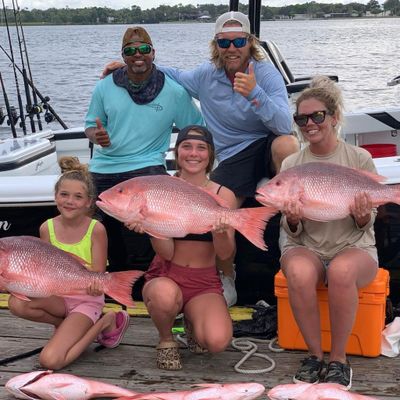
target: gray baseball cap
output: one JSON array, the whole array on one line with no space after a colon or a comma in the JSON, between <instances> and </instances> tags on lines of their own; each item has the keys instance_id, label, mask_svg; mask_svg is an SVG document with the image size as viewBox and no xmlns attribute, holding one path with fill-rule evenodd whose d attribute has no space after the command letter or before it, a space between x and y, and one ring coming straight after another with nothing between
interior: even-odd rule
<instances>
[{"instance_id":1,"label":"gray baseball cap","mask_svg":"<svg viewBox=\"0 0 400 400\"><path fill-rule=\"evenodd\" d=\"M242 32L250 34L251 33L250 26L250 22L247 16L241 12L233 11L225 13L218 17L215 24L215 34L226 32ZM234 21L240 23L241 26L235 26L223 27L229 21Z\"/></svg>"}]
</instances>

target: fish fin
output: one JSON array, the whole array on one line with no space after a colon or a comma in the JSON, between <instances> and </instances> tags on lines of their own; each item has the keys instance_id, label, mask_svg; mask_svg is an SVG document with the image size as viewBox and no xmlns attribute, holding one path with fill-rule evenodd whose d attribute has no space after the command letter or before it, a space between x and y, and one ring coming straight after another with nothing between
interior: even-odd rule
<instances>
[{"instance_id":1,"label":"fish fin","mask_svg":"<svg viewBox=\"0 0 400 400\"><path fill-rule=\"evenodd\" d=\"M77 255L69 252L67 251L65 251L66 253L72 257L87 269L91 269L91 264L87 263L87 261L86 261Z\"/></svg>"},{"instance_id":2,"label":"fish fin","mask_svg":"<svg viewBox=\"0 0 400 400\"><path fill-rule=\"evenodd\" d=\"M160 239L166 240L169 239L168 237L161 235L160 234L155 232L150 229L145 229L145 232L155 238Z\"/></svg>"},{"instance_id":3,"label":"fish fin","mask_svg":"<svg viewBox=\"0 0 400 400\"><path fill-rule=\"evenodd\" d=\"M363 170L352 168L354 170L361 174L362 174L372 179L377 182L381 183L387 181L387 177L365 170Z\"/></svg>"},{"instance_id":4,"label":"fish fin","mask_svg":"<svg viewBox=\"0 0 400 400\"><path fill-rule=\"evenodd\" d=\"M11 296L12 295L17 298L23 301L31 301L31 299L26 296L22 294L11 292Z\"/></svg>"},{"instance_id":5,"label":"fish fin","mask_svg":"<svg viewBox=\"0 0 400 400\"><path fill-rule=\"evenodd\" d=\"M275 208L262 206L264 207L246 208L236 210L232 210L234 213L234 218L230 221L230 225L238 231L257 247L263 250L267 250L267 247L264 241L264 232L269 219L279 211Z\"/></svg>"},{"instance_id":6,"label":"fish fin","mask_svg":"<svg viewBox=\"0 0 400 400\"><path fill-rule=\"evenodd\" d=\"M135 305L131 295L132 289L133 284L144 274L144 271L134 270L129 271L115 272L110 273L110 280L104 284L104 292L111 297L116 300L120 303L125 305L134 307Z\"/></svg>"}]
</instances>

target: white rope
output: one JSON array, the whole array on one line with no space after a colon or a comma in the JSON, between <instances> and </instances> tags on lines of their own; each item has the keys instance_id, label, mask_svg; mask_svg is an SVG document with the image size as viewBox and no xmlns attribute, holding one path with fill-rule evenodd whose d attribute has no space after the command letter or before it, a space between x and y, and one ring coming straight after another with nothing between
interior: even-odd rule
<instances>
[{"instance_id":1,"label":"white rope","mask_svg":"<svg viewBox=\"0 0 400 400\"><path fill-rule=\"evenodd\" d=\"M256 374L269 372L276 368L276 362L272 358L265 354L257 353L258 347L255 343L268 343L268 349L272 352L281 352L285 350L278 347L273 347L277 340L276 338L270 340L253 338L249 337L243 337L241 338L233 338L231 345L234 349L238 350L245 354L239 362L235 364L234 369L237 373L252 374ZM244 369L240 368L244 362L245 363L252 356L261 358L267 360L271 364L269 367L262 369Z\"/></svg>"}]
</instances>

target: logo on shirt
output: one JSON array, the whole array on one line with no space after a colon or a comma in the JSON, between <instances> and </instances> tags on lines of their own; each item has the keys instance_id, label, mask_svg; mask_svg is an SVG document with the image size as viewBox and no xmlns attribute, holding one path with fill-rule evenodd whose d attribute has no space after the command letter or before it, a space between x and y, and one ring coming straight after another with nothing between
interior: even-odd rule
<instances>
[{"instance_id":1,"label":"logo on shirt","mask_svg":"<svg viewBox=\"0 0 400 400\"><path fill-rule=\"evenodd\" d=\"M151 104L146 105L152 108L157 112L161 111L163 110L163 106L160 104L155 103Z\"/></svg>"}]
</instances>

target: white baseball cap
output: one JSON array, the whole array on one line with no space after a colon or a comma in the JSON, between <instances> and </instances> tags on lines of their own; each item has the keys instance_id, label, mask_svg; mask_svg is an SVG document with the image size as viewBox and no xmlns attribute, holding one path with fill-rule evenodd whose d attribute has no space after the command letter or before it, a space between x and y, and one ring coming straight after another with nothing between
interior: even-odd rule
<instances>
[{"instance_id":1,"label":"white baseball cap","mask_svg":"<svg viewBox=\"0 0 400 400\"><path fill-rule=\"evenodd\" d=\"M247 16L240 12L235 11L231 11L225 13L218 17L215 24L215 34L226 32L244 32L249 34L251 33L250 26L250 22ZM223 27L229 21L235 21L241 24L241 26L235 26Z\"/></svg>"}]
</instances>

